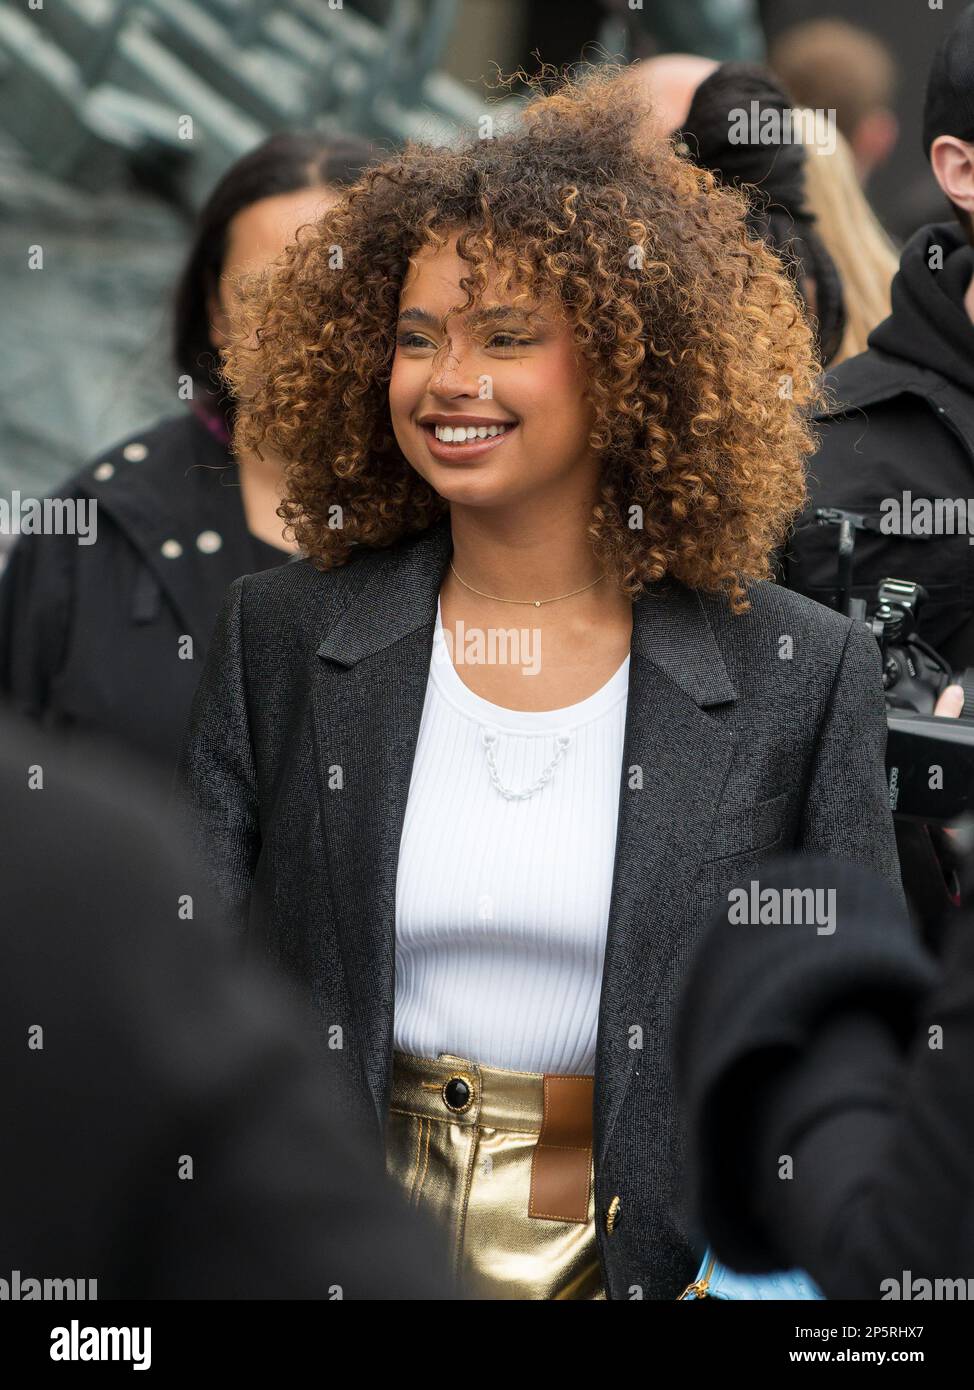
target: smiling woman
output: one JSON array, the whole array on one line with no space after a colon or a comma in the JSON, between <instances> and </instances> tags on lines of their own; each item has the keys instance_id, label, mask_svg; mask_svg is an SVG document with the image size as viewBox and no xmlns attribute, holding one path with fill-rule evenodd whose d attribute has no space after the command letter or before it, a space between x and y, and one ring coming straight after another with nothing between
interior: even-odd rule
<instances>
[{"instance_id":1,"label":"smiling woman","mask_svg":"<svg viewBox=\"0 0 974 1390\"><path fill-rule=\"evenodd\" d=\"M287 514L306 559L231 586L186 737L180 769L201 853L237 922L298 980L319 1013L324 1065L342 1113L371 1127L395 1183L447 1231L455 1275L481 1297L676 1298L695 1274L701 1253L687 1227L680 1125L670 1051L675 1003L700 923L780 848L843 855L899 879L882 763L885 728L878 648L864 628L768 583L769 557L801 504L817 368L795 290L773 254L747 233L744 202L649 133L625 79L594 73L583 83L543 83L513 130L446 149L412 146L364 176L249 292L225 362L236 392L239 444L284 458ZM533 628L508 629L517 608Z\"/></svg>"},{"instance_id":2,"label":"smiling woman","mask_svg":"<svg viewBox=\"0 0 974 1390\"><path fill-rule=\"evenodd\" d=\"M769 575L768 557L804 500L802 459L812 446L801 408L817 398L812 338L793 287L774 254L747 232L745 199L675 153L670 143L643 132L625 79L593 75L581 86L566 85L528 106L519 132L448 149L415 147L369 172L341 203L304 233L288 262L252 294L225 365L240 399L239 439L249 447L267 446L289 459L288 513L304 551L324 566L344 562L355 544L383 545L417 532L450 509L438 487L450 459L413 446L422 415L459 413L443 396L452 392L475 422L514 421L518 437L491 451L490 474L457 480L491 505L520 473L522 488L533 493L572 468L575 454L587 452L594 554L631 597L668 573L746 605L743 581ZM523 396L524 418L504 395L516 381ZM340 528L331 521L336 503L343 508Z\"/></svg>"}]
</instances>

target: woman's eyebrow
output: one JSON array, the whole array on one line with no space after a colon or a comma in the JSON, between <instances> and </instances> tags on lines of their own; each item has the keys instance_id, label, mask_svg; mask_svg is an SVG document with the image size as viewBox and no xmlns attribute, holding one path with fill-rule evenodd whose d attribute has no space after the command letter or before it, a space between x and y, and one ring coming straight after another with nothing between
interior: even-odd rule
<instances>
[{"instance_id":1,"label":"woman's eyebrow","mask_svg":"<svg viewBox=\"0 0 974 1390\"><path fill-rule=\"evenodd\" d=\"M538 315L510 306L494 306L471 311L467 317L467 322L474 326L490 322L515 320L525 322L538 319ZM413 322L432 328L441 329L442 323L433 313L418 307L404 309L399 316L399 323Z\"/></svg>"},{"instance_id":2,"label":"woman's eyebrow","mask_svg":"<svg viewBox=\"0 0 974 1390\"><path fill-rule=\"evenodd\" d=\"M419 323L425 326L439 329L441 325L438 319L431 312L418 308L410 308L402 311L399 316L399 323L412 322Z\"/></svg>"},{"instance_id":3,"label":"woman's eyebrow","mask_svg":"<svg viewBox=\"0 0 974 1390\"><path fill-rule=\"evenodd\" d=\"M512 306L494 306L472 311L469 316L469 322L476 325L498 321L515 321L526 323L538 318L537 314L532 315L526 310Z\"/></svg>"}]
</instances>

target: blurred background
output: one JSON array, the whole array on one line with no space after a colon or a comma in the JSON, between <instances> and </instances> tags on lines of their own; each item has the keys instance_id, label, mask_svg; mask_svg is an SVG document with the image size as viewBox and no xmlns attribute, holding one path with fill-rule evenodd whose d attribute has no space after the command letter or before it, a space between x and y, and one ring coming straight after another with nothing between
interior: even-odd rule
<instances>
[{"instance_id":1,"label":"blurred background","mask_svg":"<svg viewBox=\"0 0 974 1390\"><path fill-rule=\"evenodd\" d=\"M927 66L938 41L963 8L962 1L858 0L561 0L555 4L506 0L48 0L5 0L0 6L0 250L4 282L0 340L0 493L20 488L40 496L125 435L172 412L177 404L177 372L171 361L172 298L196 214L223 171L269 135L288 128L361 135L389 151L413 135L440 142L518 97L494 87L498 70L585 61L630 61L673 52L769 62L798 103L835 109L872 207L896 242L946 212L920 146L920 117Z\"/></svg>"}]
</instances>

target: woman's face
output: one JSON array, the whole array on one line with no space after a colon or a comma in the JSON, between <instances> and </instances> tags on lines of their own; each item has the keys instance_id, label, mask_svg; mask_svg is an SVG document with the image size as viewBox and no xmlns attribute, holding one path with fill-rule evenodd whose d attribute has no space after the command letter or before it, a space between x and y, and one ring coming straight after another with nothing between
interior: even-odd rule
<instances>
[{"instance_id":1,"label":"woman's face","mask_svg":"<svg viewBox=\"0 0 974 1390\"><path fill-rule=\"evenodd\" d=\"M221 270L218 292L209 294L207 307L210 326L210 339L216 349L227 344L229 325L237 296L237 287L241 278L270 266L294 242L298 228L307 223L314 223L339 200L340 192L326 185L315 186L262 199L241 210L231 221L227 230L227 244Z\"/></svg>"},{"instance_id":2,"label":"woman's face","mask_svg":"<svg viewBox=\"0 0 974 1390\"><path fill-rule=\"evenodd\" d=\"M397 340L389 391L390 414L396 439L409 464L446 500L462 505L505 506L555 490L590 497L599 468L587 442L594 411L583 395L585 376L575 357L571 330L549 300L514 308L514 291L499 295L493 275L480 306L459 313L466 296L458 283L471 267L457 255L454 240L439 250L427 249L416 257L401 294Z\"/></svg>"}]
</instances>

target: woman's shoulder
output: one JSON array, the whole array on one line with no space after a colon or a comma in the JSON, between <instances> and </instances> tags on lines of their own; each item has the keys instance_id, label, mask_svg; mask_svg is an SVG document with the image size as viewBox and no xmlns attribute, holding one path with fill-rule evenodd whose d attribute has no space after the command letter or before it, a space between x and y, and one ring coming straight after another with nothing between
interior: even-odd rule
<instances>
[{"instance_id":1,"label":"woman's shoulder","mask_svg":"<svg viewBox=\"0 0 974 1390\"><path fill-rule=\"evenodd\" d=\"M32 584L53 582L59 589L70 583L69 577L80 554L89 561L106 555L118 533L143 531L186 504L174 482L179 470L185 471L188 461L228 461L225 450L193 415L187 412L159 420L150 427L131 432L89 458L84 465L53 486L47 485L28 498L24 487L20 493L45 519L49 510L56 521L45 521L34 530L23 529L7 563L11 575L15 570L22 579L30 572ZM78 544L74 507L97 516L97 544Z\"/></svg>"},{"instance_id":2,"label":"woman's shoulder","mask_svg":"<svg viewBox=\"0 0 974 1390\"><path fill-rule=\"evenodd\" d=\"M821 725L838 709L851 728L869 728L875 734L882 723L883 673L879 642L865 622L858 621L774 583L760 580L746 586L750 607L742 614L734 614L723 596L702 596L717 650L741 711L752 729L757 727L780 742L785 726L797 737L816 738Z\"/></svg>"},{"instance_id":3,"label":"woman's shoulder","mask_svg":"<svg viewBox=\"0 0 974 1390\"><path fill-rule=\"evenodd\" d=\"M321 633L322 624L340 615L346 605L365 588L374 577L381 576L403 551L401 546L379 549L355 547L345 562L327 569L321 568L306 556L299 555L276 567L240 577L237 582L244 622L253 621L265 628L271 624L284 624L293 629L306 629Z\"/></svg>"},{"instance_id":4,"label":"woman's shoulder","mask_svg":"<svg viewBox=\"0 0 974 1390\"><path fill-rule=\"evenodd\" d=\"M757 581L747 584L748 610L734 615L723 596L701 595L714 637L732 681L739 692L750 691L760 698L772 693L778 699L784 689L791 688L796 696L811 699L816 690L826 695L842 671L848 680L870 686L881 681L879 644L867 625L771 581Z\"/></svg>"},{"instance_id":5,"label":"woman's shoulder","mask_svg":"<svg viewBox=\"0 0 974 1390\"><path fill-rule=\"evenodd\" d=\"M255 602L260 605L279 603L290 605L297 599L313 608L337 595L359 593L374 579L387 586L377 597L376 601L387 602L390 594L394 595L397 578L405 576L414 560L433 554L433 563L438 563L439 550L435 548L443 543L444 525L438 524L423 532L406 536L387 546L354 545L345 561L326 569L319 566L306 556L296 557L288 563L243 578L240 585L247 590L243 597L245 606Z\"/></svg>"},{"instance_id":6,"label":"woman's shoulder","mask_svg":"<svg viewBox=\"0 0 974 1390\"><path fill-rule=\"evenodd\" d=\"M196 415L189 411L157 420L150 426L133 430L94 454L57 489L58 494L81 493L99 496L107 502L113 493L170 489L175 479L188 474L194 466L227 467L233 460L226 444L216 437Z\"/></svg>"},{"instance_id":7,"label":"woman's shoulder","mask_svg":"<svg viewBox=\"0 0 974 1390\"><path fill-rule=\"evenodd\" d=\"M800 637L806 643L812 643L823 650L834 649L841 653L852 631L860 627L865 632L864 625L814 600L771 581L751 581L746 586L749 608L742 614L733 614L723 596L707 594L700 595L712 624L731 637L735 634L741 640L763 642L768 635Z\"/></svg>"}]
</instances>

